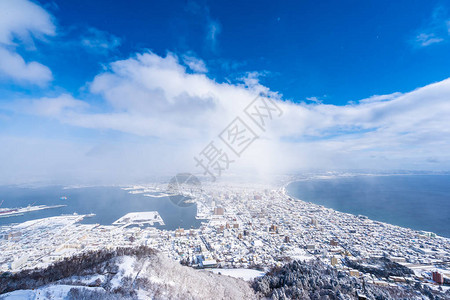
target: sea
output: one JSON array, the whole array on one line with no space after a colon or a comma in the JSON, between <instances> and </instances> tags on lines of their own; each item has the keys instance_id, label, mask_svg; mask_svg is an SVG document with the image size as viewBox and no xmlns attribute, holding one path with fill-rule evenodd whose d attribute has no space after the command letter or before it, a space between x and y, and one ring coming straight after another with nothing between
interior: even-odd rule
<instances>
[{"instance_id":1,"label":"sea","mask_svg":"<svg viewBox=\"0 0 450 300\"><path fill-rule=\"evenodd\" d=\"M356 215L364 215L372 219L413 229L433 232L441 236L450 238L450 175L392 175L390 176L358 176L303 180L290 183L286 188L288 194L301 200L321 205L339 211ZM74 213L83 214L95 214L95 216L84 219L82 223L109 225L129 212L150 211L158 211L166 224L162 226L154 225L160 228L171 230L178 228L198 228L203 220L196 219L197 208L195 204L185 207L176 205L167 197L148 197L141 194L132 194L118 187L101 187L65 188L60 186L34 187L0 186L0 208L13 208L31 205L67 205L64 207L31 212L18 216L0 218L0 225L22 222L35 219Z\"/></svg>"},{"instance_id":2,"label":"sea","mask_svg":"<svg viewBox=\"0 0 450 300\"><path fill-rule=\"evenodd\" d=\"M450 175L392 175L388 176L360 176L338 177L322 179L311 179L292 182L286 188L287 193L291 196L304 201L310 202L342 212L358 215L364 215L371 219L417 230L433 232L444 237L450 238Z\"/></svg>"},{"instance_id":3,"label":"sea","mask_svg":"<svg viewBox=\"0 0 450 300\"><path fill-rule=\"evenodd\" d=\"M179 228L198 228L203 220L196 219L197 208L195 204L186 207L182 207L174 204L168 197L148 197L141 194L130 194L129 192L118 187L98 187L76 188L66 188L59 186L24 188L26 187L8 186L0 186L0 203L3 203L0 208L9 208L24 207L30 205L67 205L64 207L49 209L25 213L19 216L6 217L0 218L0 226L5 224L20 223L30 220L75 213L80 214L95 214L95 216L83 219L82 223L93 224L110 225L121 217L130 212L157 211L164 221L165 226L154 225L158 228L172 230Z\"/></svg>"}]
</instances>

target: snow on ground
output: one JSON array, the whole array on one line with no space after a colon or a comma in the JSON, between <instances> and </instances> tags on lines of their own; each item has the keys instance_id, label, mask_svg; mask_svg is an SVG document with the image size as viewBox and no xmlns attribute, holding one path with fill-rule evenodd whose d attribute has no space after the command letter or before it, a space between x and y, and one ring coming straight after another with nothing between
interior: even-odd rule
<instances>
[{"instance_id":1,"label":"snow on ground","mask_svg":"<svg viewBox=\"0 0 450 300\"><path fill-rule=\"evenodd\" d=\"M207 269L209 270L216 274L219 274L236 278L240 278L246 281L249 281L254 279L255 278L264 276L265 273L262 271L251 269L244 269L240 268L242 269Z\"/></svg>"},{"instance_id":2,"label":"snow on ground","mask_svg":"<svg viewBox=\"0 0 450 300\"><path fill-rule=\"evenodd\" d=\"M90 287L67 285L48 285L50 286L45 286L35 290L20 290L4 294L0 296L0 300L59 300L66 299L69 292L72 288L81 288L95 290L99 290L103 291L103 288L95 287Z\"/></svg>"},{"instance_id":3,"label":"snow on ground","mask_svg":"<svg viewBox=\"0 0 450 300\"><path fill-rule=\"evenodd\" d=\"M296 248L292 249L292 250L287 252L287 256L294 260L304 261L308 261L314 259L315 257L306 252L304 249Z\"/></svg>"},{"instance_id":4,"label":"snow on ground","mask_svg":"<svg viewBox=\"0 0 450 300\"><path fill-rule=\"evenodd\" d=\"M113 221L113 225L123 225L123 226L147 224L151 226L152 226L156 223L159 223L161 225L165 225L162 218L161 217L157 211L148 211L146 212L132 212L125 215L119 219L114 222Z\"/></svg>"},{"instance_id":5,"label":"snow on ground","mask_svg":"<svg viewBox=\"0 0 450 300\"><path fill-rule=\"evenodd\" d=\"M136 260L134 257L128 256L123 256L117 258L119 262L119 264L118 262L119 271L110 281L112 288L115 288L121 286L121 282L123 277L128 277L126 276L135 277L137 273L134 269L134 264Z\"/></svg>"},{"instance_id":6,"label":"snow on ground","mask_svg":"<svg viewBox=\"0 0 450 300\"><path fill-rule=\"evenodd\" d=\"M206 270L197 270L182 265L159 253L149 257L141 258L130 256L123 256L111 259L118 266L118 271L109 282L110 287L107 292L101 287L88 287L82 286L82 282L88 282L100 278L104 275L78 276L73 276L35 290L21 290L2 295L0 299L15 300L35 300L66 299L71 288L84 289L89 289L93 291L104 292L105 298L109 295L120 295L113 291L117 287L135 289L139 299L185 300L206 299L238 300L243 299L254 299L255 295L249 284L240 278L248 279L263 275L263 272L247 269L235 269L231 270L221 269L222 274L226 272L228 276L218 275ZM74 280L72 285L66 285L70 280ZM123 278L128 276L125 286Z\"/></svg>"},{"instance_id":7,"label":"snow on ground","mask_svg":"<svg viewBox=\"0 0 450 300\"><path fill-rule=\"evenodd\" d=\"M80 276L74 276L70 277L67 279L63 279L60 283L65 284L63 283L72 282L76 284L78 283L78 282L85 285L94 285L95 281L99 278L101 282L105 282L107 276L99 274L94 274L96 275Z\"/></svg>"},{"instance_id":8,"label":"snow on ground","mask_svg":"<svg viewBox=\"0 0 450 300\"><path fill-rule=\"evenodd\" d=\"M150 279L152 289L147 294L147 298L164 299L254 299L255 295L249 284L242 280L227 276L221 276L205 270L196 270L192 268L183 266L162 254L158 254L148 259L149 263L142 271L139 276Z\"/></svg>"},{"instance_id":9,"label":"snow on ground","mask_svg":"<svg viewBox=\"0 0 450 300\"><path fill-rule=\"evenodd\" d=\"M15 300L22 300L35 299L36 293L35 291L29 290L19 290L17 291L16 291L2 295L0 295L0 299Z\"/></svg>"}]
</instances>

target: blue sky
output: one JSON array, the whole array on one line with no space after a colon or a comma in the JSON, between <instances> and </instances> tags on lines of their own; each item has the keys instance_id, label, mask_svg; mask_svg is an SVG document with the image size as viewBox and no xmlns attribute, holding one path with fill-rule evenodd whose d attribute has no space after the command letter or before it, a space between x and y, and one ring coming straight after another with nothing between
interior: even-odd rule
<instances>
[{"instance_id":1,"label":"blue sky","mask_svg":"<svg viewBox=\"0 0 450 300\"><path fill-rule=\"evenodd\" d=\"M39 177L35 171L40 165L25 151L19 155L10 149L33 147L42 153L43 161L53 160L47 149L51 145L60 161L52 161L54 166L72 166L66 161L75 161L77 165L93 165L85 158L100 152L97 164L88 171L96 175L119 157L125 157L116 170L124 170L148 159L147 169L165 168L164 160L147 158L144 153L151 147L149 157L163 156L180 147L187 149L177 162L166 162L176 169L175 164L189 168L194 154L240 111L240 106L261 90L270 93L287 109L287 117L259 144L268 156L283 151L298 159L274 164L323 169L370 169L375 167L395 169L447 169L447 123L442 115L448 108L447 80L450 76L450 5L445 1L294 1L279 3L272 1L176 1L172 2L140 1L0 1L0 129L0 138L10 151L0 153L4 161L14 156L8 170L21 169L17 176ZM258 154L248 154L248 165L261 165ZM35 167L27 170L20 162L25 156ZM312 160L305 158L318 148L325 150ZM51 177L61 176L50 168L45 174ZM66 172L65 176L77 177L82 171ZM261 172L271 171L273 166L263 166ZM294 154L304 150L304 157L300 159ZM352 163L356 152L360 160ZM140 153L138 162L134 150Z\"/></svg>"},{"instance_id":2,"label":"blue sky","mask_svg":"<svg viewBox=\"0 0 450 300\"><path fill-rule=\"evenodd\" d=\"M150 1L63 1L61 2L40 2L57 20L61 36L55 37L58 43L41 45L41 61L52 69L55 79L54 83L75 93L85 82L92 79L101 69L101 65L119 58L127 58L133 53L149 49L160 55L170 51L177 53L193 53L204 60L209 67L209 75L219 81L229 80L234 81L245 73L255 71L266 75L260 79L262 83L296 101L304 100L308 97L318 97L329 103L340 104L365 98L375 94L388 94L394 92L404 92L449 77L450 59L445 59L450 49L447 35L441 42L424 46L416 39L419 34L442 34L450 14L445 1L322 1L318 3L307 1L292 1L281 4L271 1L252 2L204 1L195 2L183 1L169 3ZM63 44L82 31L93 27L113 35L120 40L120 45L107 53L98 54L78 49L64 49ZM212 27L217 27L214 39L211 38ZM25 58L34 58L35 54L26 53Z\"/></svg>"}]
</instances>

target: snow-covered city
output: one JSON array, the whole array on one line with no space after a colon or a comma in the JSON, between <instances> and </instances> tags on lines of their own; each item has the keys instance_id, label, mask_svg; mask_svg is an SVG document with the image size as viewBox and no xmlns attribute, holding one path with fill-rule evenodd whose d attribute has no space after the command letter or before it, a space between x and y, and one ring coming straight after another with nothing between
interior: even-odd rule
<instances>
[{"instance_id":1,"label":"snow-covered city","mask_svg":"<svg viewBox=\"0 0 450 300\"><path fill-rule=\"evenodd\" d=\"M191 196L190 201L197 204L197 218L204 220L199 228L179 228L175 230L165 230L163 225L156 228L154 224L165 225L158 212L142 212L130 213L108 226L96 224L79 224L82 219L89 219L89 215L67 215L34 220L0 227L0 250L1 256L0 267L2 272L17 272L25 269L44 268L55 262L86 251L144 245L160 251L170 259L195 268L209 269L238 276L245 277L245 269L251 269L261 276L272 267L281 266L292 260L306 261L318 259L338 270L379 286L396 286L417 281L434 289L450 289L442 283L450 279L450 243L448 239L429 232L417 231L371 220L364 216L357 216L340 212L290 197L283 187L272 186L235 184L223 185L210 183L197 190L190 190ZM372 272L371 266L377 268L376 261L385 258L413 272L383 275ZM145 186L135 186L124 188L130 193L141 194L162 191L167 187L161 183Z\"/></svg>"}]
</instances>

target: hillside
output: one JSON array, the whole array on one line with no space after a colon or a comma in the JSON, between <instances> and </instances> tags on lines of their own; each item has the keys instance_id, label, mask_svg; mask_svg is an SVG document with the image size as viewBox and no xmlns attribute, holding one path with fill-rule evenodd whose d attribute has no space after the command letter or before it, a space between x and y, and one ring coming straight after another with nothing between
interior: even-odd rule
<instances>
[{"instance_id":1,"label":"hillside","mask_svg":"<svg viewBox=\"0 0 450 300\"><path fill-rule=\"evenodd\" d=\"M198 270L183 266L171 260L160 253L148 248L142 247L135 249L119 249L115 251L99 251L80 255L56 264L44 270L26 271L13 275L3 274L0 280L0 293L10 292L0 296L0 299L157 299L254 299L255 295L248 283L242 280L226 276L218 275L208 271Z\"/></svg>"},{"instance_id":2,"label":"hillside","mask_svg":"<svg viewBox=\"0 0 450 300\"><path fill-rule=\"evenodd\" d=\"M421 284L397 286L379 286L349 275L347 272L340 271L325 264L319 260L314 260L307 263L296 261L287 264L280 268L274 268L264 276L255 280L252 285L259 297L266 297L272 299L303 299L307 300L312 299L331 300L358 299L375 299L379 300L386 299L437 299L450 299L450 292L445 293L440 291L432 290L426 286L419 285Z\"/></svg>"},{"instance_id":3,"label":"hillside","mask_svg":"<svg viewBox=\"0 0 450 300\"><path fill-rule=\"evenodd\" d=\"M142 246L135 248L119 248L115 250L104 250L84 253L56 263L43 270L26 270L15 274L7 273L0 274L0 299L69 299L176 299L318 299L322 300L331 299L390 299L450 299L450 291L433 290L428 287L417 284L398 286L379 286L355 277L349 276L347 272L337 270L319 260L306 262L294 261L273 269L265 275L250 282L204 270L199 270L184 266L168 258L162 253L147 247ZM378 273L387 266L390 271L400 274L409 273L408 269L398 267L392 269L392 262L386 259L372 261L371 271ZM223 274L234 274L229 270L224 270ZM374 268L375 262L381 269ZM368 269L367 260L363 266ZM354 263L353 267L361 267ZM218 268L215 272L221 272Z\"/></svg>"}]
</instances>

